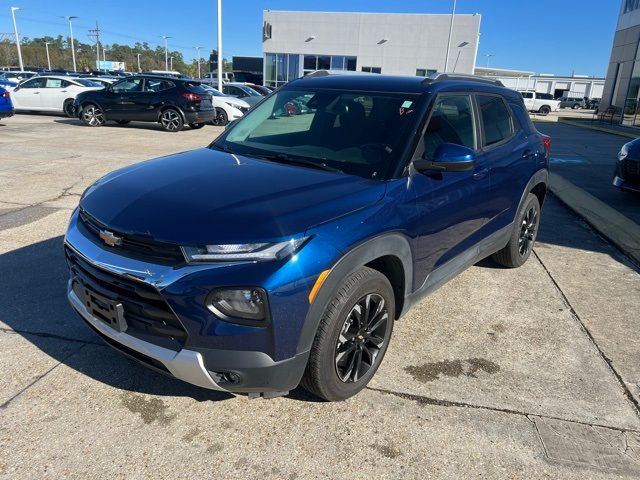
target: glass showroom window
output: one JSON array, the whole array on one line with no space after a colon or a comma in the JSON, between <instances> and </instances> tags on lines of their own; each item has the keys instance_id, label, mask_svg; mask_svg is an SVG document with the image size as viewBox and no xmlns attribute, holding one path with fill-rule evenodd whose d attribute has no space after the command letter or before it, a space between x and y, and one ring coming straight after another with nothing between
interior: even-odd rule
<instances>
[{"instance_id":1,"label":"glass showroom window","mask_svg":"<svg viewBox=\"0 0 640 480\"><path fill-rule=\"evenodd\" d=\"M265 56L265 67L264 84L268 86L278 87L300 76L299 69L299 54L281 54L267 53Z\"/></svg>"},{"instance_id":2,"label":"glass showroom window","mask_svg":"<svg viewBox=\"0 0 640 480\"><path fill-rule=\"evenodd\" d=\"M318 70L344 70L355 71L356 69L357 58L350 56L334 56L312 55L305 55L303 64L304 76Z\"/></svg>"}]
</instances>

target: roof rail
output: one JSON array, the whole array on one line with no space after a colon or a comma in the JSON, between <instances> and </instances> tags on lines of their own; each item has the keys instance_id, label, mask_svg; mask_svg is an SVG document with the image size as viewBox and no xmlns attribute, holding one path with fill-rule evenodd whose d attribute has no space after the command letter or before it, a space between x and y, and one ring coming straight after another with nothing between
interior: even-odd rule
<instances>
[{"instance_id":1,"label":"roof rail","mask_svg":"<svg viewBox=\"0 0 640 480\"><path fill-rule=\"evenodd\" d=\"M345 70L318 70L301 77L301 79L323 77L327 76L344 75L363 75L361 76L373 75L380 76L380 74L373 74L368 72L364 72Z\"/></svg>"},{"instance_id":2,"label":"roof rail","mask_svg":"<svg viewBox=\"0 0 640 480\"><path fill-rule=\"evenodd\" d=\"M436 73L431 76L426 78L422 83L434 83L447 80L459 80L470 81L489 84L504 87L504 84L499 80L473 75L466 74L446 73Z\"/></svg>"}]
</instances>

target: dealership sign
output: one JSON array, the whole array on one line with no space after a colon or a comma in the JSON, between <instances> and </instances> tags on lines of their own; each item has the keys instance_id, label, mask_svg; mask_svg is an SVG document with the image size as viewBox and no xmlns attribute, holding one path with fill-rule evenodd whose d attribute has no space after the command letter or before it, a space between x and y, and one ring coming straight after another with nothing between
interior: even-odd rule
<instances>
[{"instance_id":1,"label":"dealership sign","mask_svg":"<svg viewBox=\"0 0 640 480\"><path fill-rule=\"evenodd\" d=\"M96 62L98 70L119 71L125 71L126 67L126 62L104 61L98 61Z\"/></svg>"}]
</instances>

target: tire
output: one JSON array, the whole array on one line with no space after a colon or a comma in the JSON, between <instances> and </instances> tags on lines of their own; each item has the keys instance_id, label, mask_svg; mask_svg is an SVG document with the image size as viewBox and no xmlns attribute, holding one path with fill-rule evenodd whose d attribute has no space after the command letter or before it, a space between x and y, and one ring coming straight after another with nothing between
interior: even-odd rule
<instances>
[{"instance_id":1,"label":"tire","mask_svg":"<svg viewBox=\"0 0 640 480\"><path fill-rule=\"evenodd\" d=\"M130 121L128 120L116 120L116 123L120 125L126 125L130 123Z\"/></svg>"},{"instance_id":2,"label":"tire","mask_svg":"<svg viewBox=\"0 0 640 480\"><path fill-rule=\"evenodd\" d=\"M539 109L539 113L544 116L548 115L551 111L550 107L545 105Z\"/></svg>"},{"instance_id":3,"label":"tire","mask_svg":"<svg viewBox=\"0 0 640 480\"><path fill-rule=\"evenodd\" d=\"M101 108L94 104L87 104L82 107L81 115L81 119L85 125L93 127L98 127L104 125L106 120L103 112Z\"/></svg>"},{"instance_id":4,"label":"tire","mask_svg":"<svg viewBox=\"0 0 640 480\"><path fill-rule=\"evenodd\" d=\"M176 132L181 131L184 125L184 122L181 115L179 111L173 108L168 108L162 112L160 118L160 123L165 131L172 132Z\"/></svg>"},{"instance_id":5,"label":"tire","mask_svg":"<svg viewBox=\"0 0 640 480\"><path fill-rule=\"evenodd\" d=\"M228 116L226 112L222 109L220 108L216 108L216 117L213 119L211 123L216 126L225 126L228 122Z\"/></svg>"},{"instance_id":6,"label":"tire","mask_svg":"<svg viewBox=\"0 0 640 480\"><path fill-rule=\"evenodd\" d=\"M189 127L193 129L199 129L204 127L205 125L205 123L188 123Z\"/></svg>"},{"instance_id":7,"label":"tire","mask_svg":"<svg viewBox=\"0 0 640 480\"><path fill-rule=\"evenodd\" d=\"M578 104L574 104L572 107L573 110L576 110L580 108L580 105Z\"/></svg>"},{"instance_id":8,"label":"tire","mask_svg":"<svg viewBox=\"0 0 640 480\"><path fill-rule=\"evenodd\" d=\"M500 265L510 268L515 268L519 267L525 263L529 257L533 248L538 232L541 212L539 200L534 194L529 193L526 198L516 218L511 236L507 245L501 250L493 254L492 258Z\"/></svg>"},{"instance_id":9,"label":"tire","mask_svg":"<svg viewBox=\"0 0 640 480\"><path fill-rule=\"evenodd\" d=\"M395 302L393 290L387 278L379 272L367 267L362 267L347 277L327 307L320 322L311 350L309 360L301 384L309 392L325 400L338 401L346 399L356 394L363 389L374 375L383 359L391 337L395 313ZM375 323L372 330L367 331L365 325L358 320L357 316L368 310L368 324Z\"/></svg>"},{"instance_id":10,"label":"tire","mask_svg":"<svg viewBox=\"0 0 640 480\"><path fill-rule=\"evenodd\" d=\"M66 116L70 118L74 118L75 117L74 113L74 109L73 107L74 101L70 99L69 99L64 102L63 107L63 111Z\"/></svg>"}]
</instances>

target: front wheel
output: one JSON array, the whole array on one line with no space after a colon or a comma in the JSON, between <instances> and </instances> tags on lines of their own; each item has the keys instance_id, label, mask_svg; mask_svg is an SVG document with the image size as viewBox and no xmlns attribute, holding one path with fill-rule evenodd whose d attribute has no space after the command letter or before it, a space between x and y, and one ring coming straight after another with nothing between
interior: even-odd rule
<instances>
[{"instance_id":1,"label":"front wheel","mask_svg":"<svg viewBox=\"0 0 640 480\"><path fill-rule=\"evenodd\" d=\"M524 264L531 254L538 233L540 218L540 204L538 199L535 195L530 193L526 199L516 218L512 234L507 245L501 250L497 252L493 255L493 259L499 264L509 268L515 268Z\"/></svg>"},{"instance_id":2,"label":"front wheel","mask_svg":"<svg viewBox=\"0 0 640 480\"><path fill-rule=\"evenodd\" d=\"M572 109L576 110L580 108L580 105L578 104L574 104L572 108Z\"/></svg>"},{"instance_id":3,"label":"front wheel","mask_svg":"<svg viewBox=\"0 0 640 480\"><path fill-rule=\"evenodd\" d=\"M171 132L177 132L183 129L184 123L182 117L178 111L172 108L169 108L162 112L160 122L164 130Z\"/></svg>"},{"instance_id":4,"label":"front wheel","mask_svg":"<svg viewBox=\"0 0 640 480\"><path fill-rule=\"evenodd\" d=\"M103 125L105 122L105 118L104 113L101 108L93 104L89 104L82 107L81 118L84 124L93 127L97 127Z\"/></svg>"},{"instance_id":5,"label":"front wheel","mask_svg":"<svg viewBox=\"0 0 640 480\"><path fill-rule=\"evenodd\" d=\"M216 126L225 126L228 122L228 117L226 113L223 109L219 108L216 108L216 115L214 119L212 120L212 124Z\"/></svg>"},{"instance_id":6,"label":"front wheel","mask_svg":"<svg viewBox=\"0 0 640 480\"><path fill-rule=\"evenodd\" d=\"M327 307L319 325L301 385L310 392L326 400L339 401L351 397L363 389L374 375L383 359L391 337L395 313L395 304L393 290L387 278L379 272L367 267L363 267L348 276Z\"/></svg>"}]
</instances>

